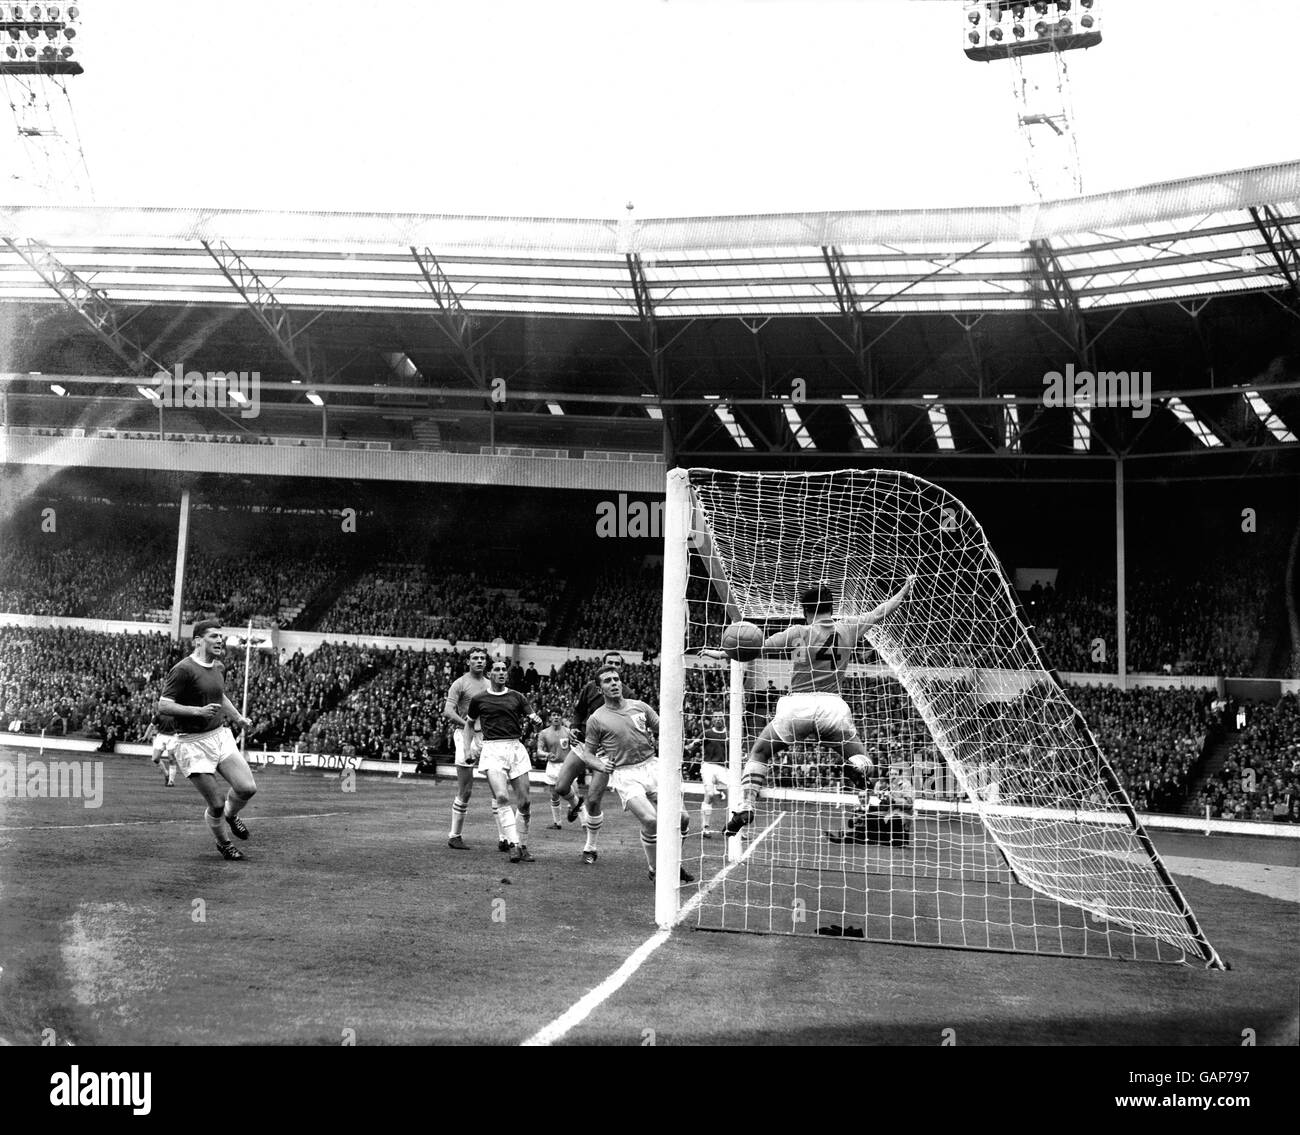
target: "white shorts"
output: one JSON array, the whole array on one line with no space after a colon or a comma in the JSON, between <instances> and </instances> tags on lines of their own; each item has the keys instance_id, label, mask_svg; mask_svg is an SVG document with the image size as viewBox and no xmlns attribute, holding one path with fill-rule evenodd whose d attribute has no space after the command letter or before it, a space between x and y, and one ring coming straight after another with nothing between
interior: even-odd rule
<instances>
[{"instance_id":1,"label":"white shorts","mask_svg":"<svg viewBox=\"0 0 1300 1135\"><path fill-rule=\"evenodd\" d=\"M179 770L187 778L198 773L215 773L223 760L240 754L230 730L223 726L202 733L178 735L174 755Z\"/></svg>"},{"instance_id":2,"label":"white shorts","mask_svg":"<svg viewBox=\"0 0 1300 1135\"><path fill-rule=\"evenodd\" d=\"M544 776L544 783L553 789L557 784L564 763L561 759L560 761L548 762L545 767Z\"/></svg>"},{"instance_id":3,"label":"white shorts","mask_svg":"<svg viewBox=\"0 0 1300 1135\"><path fill-rule=\"evenodd\" d=\"M179 735L167 733L156 733L152 741L153 754L152 758L155 764L161 760L174 760L174 754Z\"/></svg>"},{"instance_id":4,"label":"white shorts","mask_svg":"<svg viewBox=\"0 0 1300 1135\"><path fill-rule=\"evenodd\" d=\"M616 768L609 775L609 784L618 794L624 810L628 808L629 803L633 798L644 797L657 802L658 790L658 758L655 757L635 765Z\"/></svg>"},{"instance_id":5,"label":"white shorts","mask_svg":"<svg viewBox=\"0 0 1300 1135\"><path fill-rule=\"evenodd\" d=\"M703 762L700 767L701 780L707 788L715 787L725 792L730 786L730 781L728 769L721 765L709 762Z\"/></svg>"},{"instance_id":6,"label":"white shorts","mask_svg":"<svg viewBox=\"0 0 1300 1135\"><path fill-rule=\"evenodd\" d=\"M465 730L461 728L454 731L453 735L455 758L455 766L460 767L478 767L478 759L470 760L466 758L464 735Z\"/></svg>"},{"instance_id":7,"label":"white shorts","mask_svg":"<svg viewBox=\"0 0 1300 1135\"><path fill-rule=\"evenodd\" d=\"M850 709L839 695L824 693L797 693L781 697L777 704L776 713L770 724L773 731L780 740L786 743L798 741L815 741L834 743L859 739Z\"/></svg>"},{"instance_id":8,"label":"white shorts","mask_svg":"<svg viewBox=\"0 0 1300 1135\"><path fill-rule=\"evenodd\" d=\"M522 775L527 775L531 769L531 763L527 751L519 740L484 740L478 766L484 772L495 770L503 772L512 780Z\"/></svg>"}]
</instances>

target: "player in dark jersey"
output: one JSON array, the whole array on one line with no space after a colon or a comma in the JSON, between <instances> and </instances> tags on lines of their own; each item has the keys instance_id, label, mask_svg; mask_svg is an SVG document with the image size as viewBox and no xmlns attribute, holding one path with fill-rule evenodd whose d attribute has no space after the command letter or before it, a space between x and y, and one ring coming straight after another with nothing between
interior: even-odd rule
<instances>
[{"instance_id":1,"label":"player in dark jersey","mask_svg":"<svg viewBox=\"0 0 1300 1135\"><path fill-rule=\"evenodd\" d=\"M218 850L225 860L240 860L244 856L223 834L223 822L240 840L248 840L250 831L238 814L257 791L253 775L225 723L246 730L253 724L234 707L224 692L225 675L223 661L227 642L218 619L199 620L193 627L194 651L170 670L163 683L156 710L174 721L178 736L174 754L178 768L206 799L205 822L216 839ZM227 793L222 791L216 777L217 772L230 784Z\"/></svg>"},{"instance_id":2,"label":"player in dark jersey","mask_svg":"<svg viewBox=\"0 0 1300 1135\"><path fill-rule=\"evenodd\" d=\"M495 798L501 825L509 845L510 863L535 862L526 844L530 813L529 796L531 761L522 740L526 721L530 720L539 727L542 721L523 694L506 686L508 666L504 660L496 660L489 669L489 688L473 695L465 714L467 722L478 725L482 732L482 750L478 764L486 775Z\"/></svg>"},{"instance_id":3,"label":"player in dark jersey","mask_svg":"<svg viewBox=\"0 0 1300 1135\"><path fill-rule=\"evenodd\" d=\"M608 785L608 772L585 751L583 743L589 715L605 703L599 681L588 681L577 696L572 716L572 739L574 743L560 770L554 790L555 795L569 802L568 821L573 822L581 813L585 839L582 860L583 864L594 864L598 859L597 838L603 819L602 800ZM579 802L573 792L573 782L585 767L588 774L585 801ZM624 661L619 651L607 651L602 658L602 667L613 667L621 672Z\"/></svg>"},{"instance_id":4,"label":"player in dark jersey","mask_svg":"<svg viewBox=\"0 0 1300 1135\"><path fill-rule=\"evenodd\" d=\"M734 810L725 830L732 836L752 821L754 804L766 782L768 764L795 741L812 741L838 747L844 760L865 754L851 711L841 696L851 654L866 630L894 612L909 594L916 578L910 575L900 590L863 616L836 616L836 592L825 582L802 590L800 597L806 621L768 637L762 645L762 655L791 654L791 692L778 701L775 715L754 742L742 779L743 801ZM699 654L716 659L729 658L723 650L704 648Z\"/></svg>"},{"instance_id":5,"label":"player in dark jersey","mask_svg":"<svg viewBox=\"0 0 1300 1135\"><path fill-rule=\"evenodd\" d=\"M714 801L720 796L725 796L729 789L728 761L729 737L724 714L714 712L702 736L692 744L691 751L699 751L701 755L700 775L704 790L700 811L703 838L712 838L710 826Z\"/></svg>"},{"instance_id":6,"label":"player in dark jersey","mask_svg":"<svg viewBox=\"0 0 1300 1135\"><path fill-rule=\"evenodd\" d=\"M591 713L587 721L584 739L588 755L600 762L623 805L641 823L641 841L652 881L656 871L658 777L659 760L656 736L660 720L653 708L640 700L624 698L620 668L606 665L597 673L602 695L602 705ZM692 882L695 878L682 867L680 873L681 882Z\"/></svg>"},{"instance_id":7,"label":"player in dark jersey","mask_svg":"<svg viewBox=\"0 0 1300 1135\"><path fill-rule=\"evenodd\" d=\"M482 738L471 728L467 728L465 714L472 696L489 688L485 675L488 663L488 652L482 646L470 649L467 659L467 672L452 682L445 700L443 717L458 726L453 736L457 782L457 794L452 805L452 821L448 841L448 847L458 850L469 849L462 836L463 826L472 792L474 770L477 766ZM509 844L502 829L497 806L494 801L492 808L498 831L498 850L507 851Z\"/></svg>"}]
</instances>

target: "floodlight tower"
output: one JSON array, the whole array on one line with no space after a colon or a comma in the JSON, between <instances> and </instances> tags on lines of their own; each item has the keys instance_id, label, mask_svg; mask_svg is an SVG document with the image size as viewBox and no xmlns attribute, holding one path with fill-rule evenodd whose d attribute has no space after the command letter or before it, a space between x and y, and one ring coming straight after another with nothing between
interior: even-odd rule
<instances>
[{"instance_id":1,"label":"floodlight tower","mask_svg":"<svg viewBox=\"0 0 1300 1135\"><path fill-rule=\"evenodd\" d=\"M1013 64L1013 88L1024 147L1027 179L1032 192L1041 200L1082 194L1082 179L1075 135L1065 51L1091 47L1101 42L1100 17L1096 0L1023 0L967 0L964 6L965 54L975 61L1011 60Z\"/></svg>"},{"instance_id":2,"label":"floodlight tower","mask_svg":"<svg viewBox=\"0 0 1300 1135\"><path fill-rule=\"evenodd\" d=\"M74 55L81 14L79 5L0 3L0 74L13 117L17 145L10 148L17 156L3 172L10 192L15 181L29 185L47 199L76 200L90 191L90 181L67 86L69 79L84 72Z\"/></svg>"}]
</instances>

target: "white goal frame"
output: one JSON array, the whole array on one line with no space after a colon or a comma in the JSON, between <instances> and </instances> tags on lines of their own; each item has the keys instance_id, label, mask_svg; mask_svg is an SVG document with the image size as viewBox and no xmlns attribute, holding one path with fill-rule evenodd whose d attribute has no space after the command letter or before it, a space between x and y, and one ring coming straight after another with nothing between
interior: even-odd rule
<instances>
[{"instance_id":1,"label":"white goal frame","mask_svg":"<svg viewBox=\"0 0 1300 1135\"><path fill-rule=\"evenodd\" d=\"M697 506L691 486L691 469L669 470L666 484L660 704L658 841L655 898L655 921L664 930L677 924L698 900L684 904L678 878L682 860L679 826L682 813L681 768L685 739L684 704L687 686L686 650L689 609L687 597L693 524ZM1163 892L1186 924L1185 939L1193 944L1187 951L1210 968L1226 968L1200 928L1192 910L1173 881L1091 731L1076 710L1074 726L1085 752L1095 752L1100 778L1113 804L1104 817L1087 815L1082 809L1059 813L1073 822L1099 822L1104 826L1130 829L1136 857L1148 860L1153 874L1152 891ZM746 759L741 724L744 707L744 664L733 661L729 664L730 774L733 802L739 796L741 767ZM1062 691L1055 674L1044 664L1038 644L1032 638L999 564L1006 602L1020 620L1040 670ZM740 839L727 840L726 865L718 875L729 873L743 856ZM1006 813L1029 810L1010 805L990 805L985 799L977 810L982 823L986 811ZM874 470L883 475L900 477L938 491L936 487L908 474ZM725 595L721 598L733 620L743 615ZM1015 883L1036 889L1010 868ZM1088 907L1066 900L1066 904L1095 915ZM712 880L699 880L700 895ZM973 809L959 808L968 816ZM1049 824L1058 813L1049 814Z\"/></svg>"}]
</instances>

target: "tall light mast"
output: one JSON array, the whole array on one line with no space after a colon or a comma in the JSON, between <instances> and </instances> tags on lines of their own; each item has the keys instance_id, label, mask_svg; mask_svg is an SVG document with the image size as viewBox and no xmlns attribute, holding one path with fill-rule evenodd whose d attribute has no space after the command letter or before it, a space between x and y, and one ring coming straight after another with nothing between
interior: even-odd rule
<instances>
[{"instance_id":1,"label":"tall light mast","mask_svg":"<svg viewBox=\"0 0 1300 1135\"><path fill-rule=\"evenodd\" d=\"M84 72L78 56L81 9L75 4L0 3L0 75L15 129L6 148L3 173L6 196L25 188L41 199L56 201L85 200L91 192L90 181L68 89L69 80Z\"/></svg>"},{"instance_id":2,"label":"tall light mast","mask_svg":"<svg viewBox=\"0 0 1300 1135\"><path fill-rule=\"evenodd\" d=\"M964 6L964 46L967 57L980 62L1011 60L1012 82L1023 146L1026 178L1032 194L1041 200L1081 195L1083 189L1065 52L1095 46L1101 42L1100 14L1096 0L1037 0L967 0Z\"/></svg>"}]
</instances>

